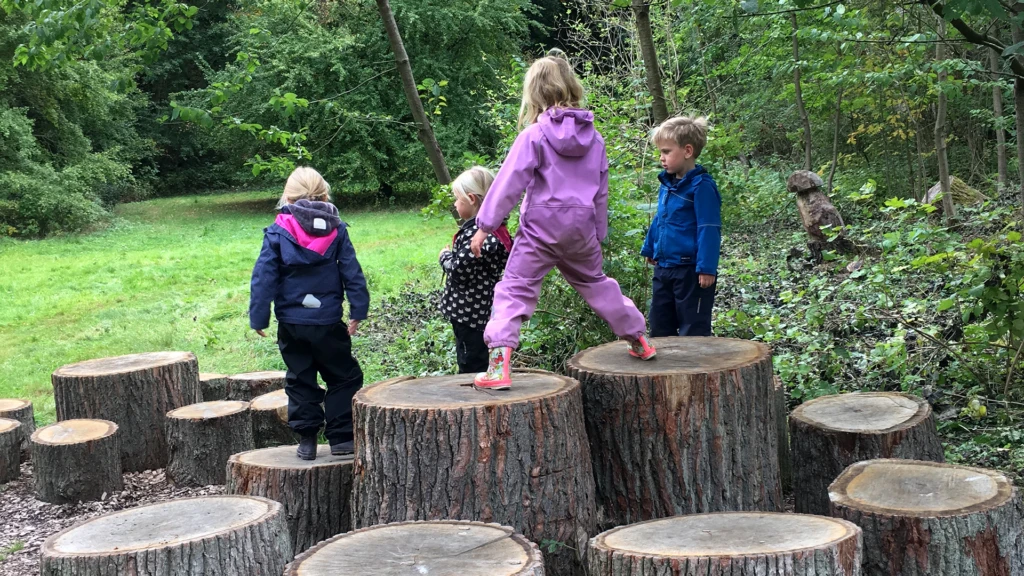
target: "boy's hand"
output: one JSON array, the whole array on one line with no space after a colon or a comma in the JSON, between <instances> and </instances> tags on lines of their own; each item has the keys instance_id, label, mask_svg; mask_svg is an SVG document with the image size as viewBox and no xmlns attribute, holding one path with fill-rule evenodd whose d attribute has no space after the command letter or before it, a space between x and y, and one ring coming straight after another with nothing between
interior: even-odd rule
<instances>
[{"instance_id":1,"label":"boy's hand","mask_svg":"<svg viewBox=\"0 0 1024 576\"><path fill-rule=\"evenodd\" d=\"M657 262L653 259L649 257L645 257L645 259L648 265L655 266L657 265Z\"/></svg>"},{"instance_id":2,"label":"boy's hand","mask_svg":"<svg viewBox=\"0 0 1024 576\"><path fill-rule=\"evenodd\" d=\"M261 337L267 337L267 335L264 330L260 329L256 329L255 332Z\"/></svg>"},{"instance_id":3,"label":"boy's hand","mask_svg":"<svg viewBox=\"0 0 1024 576\"><path fill-rule=\"evenodd\" d=\"M361 320L349 320L348 327L348 335L353 336L356 334L361 321Z\"/></svg>"},{"instance_id":4,"label":"boy's hand","mask_svg":"<svg viewBox=\"0 0 1024 576\"><path fill-rule=\"evenodd\" d=\"M714 275L699 273L699 284L701 288L707 288L711 286L715 283L716 276Z\"/></svg>"},{"instance_id":5,"label":"boy's hand","mask_svg":"<svg viewBox=\"0 0 1024 576\"><path fill-rule=\"evenodd\" d=\"M479 258L481 256L482 246L488 235L488 233L482 230L478 230L474 235L471 241L471 250L474 256Z\"/></svg>"}]
</instances>

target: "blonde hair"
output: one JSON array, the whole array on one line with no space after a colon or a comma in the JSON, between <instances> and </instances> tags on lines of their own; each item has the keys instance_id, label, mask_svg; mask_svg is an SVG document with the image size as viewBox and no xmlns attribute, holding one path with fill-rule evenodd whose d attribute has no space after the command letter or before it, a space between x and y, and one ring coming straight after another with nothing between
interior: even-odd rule
<instances>
[{"instance_id":1,"label":"blonde hair","mask_svg":"<svg viewBox=\"0 0 1024 576\"><path fill-rule=\"evenodd\" d=\"M283 193L278 203L278 208L287 204L291 204L303 199L315 201L330 201L330 186L317 170L309 167L298 167L291 173L286 182Z\"/></svg>"},{"instance_id":2,"label":"blonde hair","mask_svg":"<svg viewBox=\"0 0 1024 576\"><path fill-rule=\"evenodd\" d=\"M471 204L478 204L473 202L469 195L474 195L478 197L478 201L482 201L494 180L494 174L487 168L480 166L474 166L469 169L461 173L451 184L451 189L454 195Z\"/></svg>"},{"instance_id":3,"label":"blonde hair","mask_svg":"<svg viewBox=\"0 0 1024 576\"><path fill-rule=\"evenodd\" d=\"M665 121L651 132L651 142L656 145L665 141L672 141L681 147L690 144L694 150L694 157L698 157L707 143L708 120L706 116L676 116Z\"/></svg>"},{"instance_id":4,"label":"blonde hair","mask_svg":"<svg viewBox=\"0 0 1024 576\"><path fill-rule=\"evenodd\" d=\"M525 76L522 100L518 124L520 129L527 125L534 123L539 115L549 108L576 108L582 104L584 94L582 86L563 53L558 56L546 56L535 61L528 70Z\"/></svg>"}]
</instances>

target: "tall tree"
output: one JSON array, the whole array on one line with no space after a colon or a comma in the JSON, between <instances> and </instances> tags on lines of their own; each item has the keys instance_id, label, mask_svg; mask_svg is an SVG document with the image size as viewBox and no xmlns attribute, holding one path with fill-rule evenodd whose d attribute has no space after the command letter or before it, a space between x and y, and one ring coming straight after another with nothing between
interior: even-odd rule
<instances>
[{"instance_id":1,"label":"tall tree","mask_svg":"<svg viewBox=\"0 0 1024 576\"><path fill-rule=\"evenodd\" d=\"M1018 177L1020 189L1021 205L1024 206L1024 135L1024 100L1024 77L1021 73L1016 73L1014 79L1014 103L1016 115L1015 119L1015 123L1017 134L1017 141ZM1024 42L1024 29L1015 24L1011 26L1013 42L1016 43Z\"/></svg>"},{"instance_id":2,"label":"tall tree","mask_svg":"<svg viewBox=\"0 0 1024 576\"><path fill-rule=\"evenodd\" d=\"M647 86L653 100L652 109L655 124L660 124L669 117L663 89L658 58L652 35L650 16L650 5L648 0L632 0L632 9L635 17L637 32L645 68Z\"/></svg>"},{"instance_id":3,"label":"tall tree","mask_svg":"<svg viewBox=\"0 0 1024 576\"><path fill-rule=\"evenodd\" d=\"M936 109L935 142L940 188L942 195L942 203L947 224L956 218L955 207L950 189L950 177L946 144L947 98L944 91L943 83L947 80L948 74L945 63L946 20L940 17L938 26L939 40L936 44L936 63L938 67L937 83L939 88Z\"/></svg>"},{"instance_id":4,"label":"tall tree","mask_svg":"<svg viewBox=\"0 0 1024 576\"><path fill-rule=\"evenodd\" d=\"M997 183L1000 193L1006 187L1007 177L1006 136L1001 124L1003 113L1002 86L1000 82L1000 60L999 55L994 49L989 49L989 55L993 84L992 88L993 112L996 123L997 149Z\"/></svg>"},{"instance_id":5,"label":"tall tree","mask_svg":"<svg viewBox=\"0 0 1024 576\"><path fill-rule=\"evenodd\" d=\"M801 74L798 37L798 25L796 13L792 12L790 14L793 31L792 40L794 66L794 85L796 105L800 116L803 129L804 151L804 170L812 170L812 151L811 128L809 117L803 100L801 86Z\"/></svg>"}]
</instances>

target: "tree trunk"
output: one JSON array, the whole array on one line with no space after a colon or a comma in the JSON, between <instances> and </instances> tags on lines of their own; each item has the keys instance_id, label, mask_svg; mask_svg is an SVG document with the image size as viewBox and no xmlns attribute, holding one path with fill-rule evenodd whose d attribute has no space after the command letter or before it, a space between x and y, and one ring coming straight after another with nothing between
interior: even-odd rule
<instances>
[{"instance_id":1,"label":"tree trunk","mask_svg":"<svg viewBox=\"0 0 1024 576\"><path fill-rule=\"evenodd\" d=\"M829 510L828 486L846 467L856 462L877 458L897 458L944 461L943 447L938 437L930 405L922 399L908 394L883 392L845 394L821 397L798 406L790 415L790 435L794 470L793 487L796 512L827 515Z\"/></svg>"},{"instance_id":2,"label":"tree trunk","mask_svg":"<svg viewBox=\"0 0 1024 576\"><path fill-rule=\"evenodd\" d=\"M353 401L356 450L353 495L353 524L355 528L397 521L453 518L510 524L533 542L551 542L545 561L550 574L577 574L582 567L580 555L590 535L595 534L594 481L583 419L580 385L573 379L542 372L515 373L511 391L491 395L471 388L472 374L419 379L401 378L380 383L360 390Z\"/></svg>"},{"instance_id":3,"label":"tree trunk","mask_svg":"<svg viewBox=\"0 0 1024 576\"><path fill-rule=\"evenodd\" d=\"M610 527L674 515L724 511L756 510L777 511L783 509L778 462L776 405L770 349L763 344L734 339L693 337L653 339L658 351L657 362L639 363L624 354L621 341L585 350L568 361L568 373L579 380L583 388L585 417L595 476L600 526Z\"/></svg>"},{"instance_id":4,"label":"tree trunk","mask_svg":"<svg viewBox=\"0 0 1024 576\"><path fill-rule=\"evenodd\" d=\"M636 22L637 33L645 68L647 88L652 98L652 111L655 125L659 125L668 118L668 112L663 90L658 59L651 28L649 0L632 0L632 8Z\"/></svg>"},{"instance_id":5,"label":"tree trunk","mask_svg":"<svg viewBox=\"0 0 1024 576\"><path fill-rule=\"evenodd\" d=\"M238 374L228 377L224 383L224 387L219 390L214 389L211 381L209 391L211 398L204 397L203 401L219 400L242 401L248 402L259 396L284 388L286 372L282 371L262 371L257 372Z\"/></svg>"},{"instance_id":6,"label":"tree trunk","mask_svg":"<svg viewBox=\"0 0 1024 576\"><path fill-rule=\"evenodd\" d=\"M200 373L199 378L201 393L201 401L225 400L224 395L228 385L227 381L228 375L215 373Z\"/></svg>"},{"instance_id":7,"label":"tree trunk","mask_svg":"<svg viewBox=\"0 0 1024 576\"><path fill-rule=\"evenodd\" d=\"M694 20L692 24L698 40L698 47L700 51L701 71L704 78L705 88L707 92L712 114L716 118L718 114L717 105L717 98L711 84L711 76L708 72L706 60L706 44L704 40L702 31L698 23Z\"/></svg>"},{"instance_id":8,"label":"tree trunk","mask_svg":"<svg viewBox=\"0 0 1024 576\"><path fill-rule=\"evenodd\" d=\"M123 490L121 458L121 436L115 423L103 420L71 419L41 428L32 435L33 451L33 463L36 498L42 501L57 504L73 504L79 502L100 500L106 495Z\"/></svg>"},{"instance_id":9,"label":"tree trunk","mask_svg":"<svg viewBox=\"0 0 1024 576\"><path fill-rule=\"evenodd\" d=\"M834 132L831 163L825 190L826 194L831 194L833 190L833 182L838 162L841 122L842 118L841 114L843 95L843 89L839 87L836 102L836 109L834 121Z\"/></svg>"},{"instance_id":10,"label":"tree trunk","mask_svg":"<svg viewBox=\"0 0 1024 576\"><path fill-rule=\"evenodd\" d=\"M832 516L852 521L863 529L863 566L865 576L920 576L966 574L985 576L1019 576L1024 574L1024 539L1021 528L1024 517L1015 489L1005 476L995 471L939 463L902 460L871 460L857 463L847 469L830 487Z\"/></svg>"},{"instance_id":11,"label":"tree trunk","mask_svg":"<svg viewBox=\"0 0 1024 576\"><path fill-rule=\"evenodd\" d=\"M0 418L0 485L11 481L20 477L21 443L24 436L22 429L24 425L16 420L5 418Z\"/></svg>"},{"instance_id":12,"label":"tree trunk","mask_svg":"<svg viewBox=\"0 0 1024 576\"><path fill-rule=\"evenodd\" d=\"M21 461L27 461L30 454L30 438L36 429L33 406L30 401L18 399L0 399L0 418L4 418L13 419L19 421L22 425L19 431L21 438Z\"/></svg>"},{"instance_id":13,"label":"tree trunk","mask_svg":"<svg viewBox=\"0 0 1024 576\"><path fill-rule=\"evenodd\" d=\"M997 155L997 181L999 192L1002 193L1006 187L1007 183L1006 133L1000 126L1003 115L1003 97L999 74L1001 67L1000 56L996 51L989 49L989 56L993 82L997 84L992 87L994 117L996 121Z\"/></svg>"},{"instance_id":14,"label":"tree trunk","mask_svg":"<svg viewBox=\"0 0 1024 576\"><path fill-rule=\"evenodd\" d=\"M781 485L784 492L789 493L792 488L792 465L790 447L788 420L788 405L789 393L779 377L775 376L773 380L775 408L778 440L778 455Z\"/></svg>"},{"instance_id":15,"label":"tree trunk","mask_svg":"<svg viewBox=\"0 0 1024 576\"><path fill-rule=\"evenodd\" d=\"M936 108L935 143L940 185L942 194L942 204L945 218L947 223L953 221L956 217L955 207L950 189L950 178L946 144L946 128L947 98L944 91L940 87ZM945 48L946 22L943 18L939 18L939 41L936 45L936 61L940 66L938 73L937 81L940 85L946 81L948 74L943 63L945 59Z\"/></svg>"},{"instance_id":16,"label":"tree trunk","mask_svg":"<svg viewBox=\"0 0 1024 576\"><path fill-rule=\"evenodd\" d=\"M241 401L215 401L195 404L174 410L167 414L167 434L169 461L166 470L167 477L177 486L200 486L225 484L227 462L231 455L254 449L251 417L248 403Z\"/></svg>"},{"instance_id":17,"label":"tree trunk","mask_svg":"<svg viewBox=\"0 0 1024 576\"><path fill-rule=\"evenodd\" d=\"M806 110L802 96L800 62L798 37L798 26L796 12L790 13L793 32L792 36L794 67L794 78L795 98L797 107L803 128L804 142L804 170L812 170L812 142L811 127L808 114Z\"/></svg>"},{"instance_id":18,"label":"tree trunk","mask_svg":"<svg viewBox=\"0 0 1024 576\"><path fill-rule=\"evenodd\" d=\"M1020 200L1021 207L1024 207L1024 135L1024 100L1024 78L1018 74L1014 78L1014 91L1015 123L1017 136L1016 140L1018 167L1018 176ZM1014 44L1024 42L1024 30L1019 26L1015 25L1011 25Z\"/></svg>"},{"instance_id":19,"label":"tree trunk","mask_svg":"<svg viewBox=\"0 0 1024 576\"><path fill-rule=\"evenodd\" d=\"M924 197L924 192L929 186L929 180L927 168L924 158L925 153L922 132L917 122L915 120L915 137L919 178L921 189L915 198L920 202Z\"/></svg>"},{"instance_id":20,"label":"tree trunk","mask_svg":"<svg viewBox=\"0 0 1024 576\"><path fill-rule=\"evenodd\" d=\"M284 445L292 445L297 444L297 435L293 433L288 424L288 398L283 388L255 398L250 405L253 428L253 436L256 449Z\"/></svg>"},{"instance_id":21,"label":"tree trunk","mask_svg":"<svg viewBox=\"0 0 1024 576\"><path fill-rule=\"evenodd\" d=\"M174 500L127 509L89 519L48 538L41 548L41 576L127 575L150 576L208 576L213 575L280 576L292 555L283 509L279 503L263 498L236 496L211 496Z\"/></svg>"},{"instance_id":22,"label":"tree trunk","mask_svg":"<svg viewBox=\"0 0 1024 576\"><path fill-rule=\"evenodd\" d=\"M165 433L165 420L167 411L199 401L198 365L195 355L187 352L157 352L85 361L65 366L52 374L57 420L82 418L110 420L117 424L125 441L121 442L123 471L130 472L161 468L167 464L167 445Z\"/></svg>"}]
</instances>

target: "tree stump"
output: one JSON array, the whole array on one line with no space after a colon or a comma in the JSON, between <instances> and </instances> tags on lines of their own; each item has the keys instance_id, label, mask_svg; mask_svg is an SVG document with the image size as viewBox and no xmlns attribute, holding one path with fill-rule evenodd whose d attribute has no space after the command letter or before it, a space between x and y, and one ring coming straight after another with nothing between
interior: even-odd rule
<instances>
[{"instance_id":1,"label":"tree stump","mask_svg":"<svg viewBox=\"0 0 1024 576\"><path fill-rule=\"evenodd\" d=\"M231 455L254 449L252 426L248 403L240 401L214 401L190 405L167 412L167 433L169 460L166 470L167 477L177 486L201 486L225 483L227 462Z\"/></svg>"},{"instance_id":2,"label":"tree stump","mask_svg":"<svg viewBox=\"0 0 1024 576\"><path fill-rule=\"evenodd\" d=\"M333 576L347 574L366 576L391 576L422 574L445 576L545 576L544 563L537 546L511 528L495 524L460 521L421 521L380 525L339 535L298 556L286 569L285 576Z\"/></svg>"},{"instance_id":3,"label":"tree stump","mask_svg":"<svg viewBox=\"0 0 1024 576\"><path fill-rule=\"evenodd\" d=\"M297 554L333 536L351 530L352 456L332 456L328 445L320 445L315 461L300 460L296 455L294 445L254 450L232 455L227 464L227 493L267 497L283 504L293 549Z\"/></svg>"},{"instance_id":4,"label":"tree stump","mask_svg":"<svg viewBox=\"0 0 1024 576\"><path fill-rule=\"evenodd\" d=\"M31 436L36 499L46 502L61 504L100 500L103 495L121 491L123 487L121 457L121 437L117 424L104 420L74 419L59 422L39 429Z\"/></svg>"},{"instance_id":5,"label":"tree stump","mask_svg":"<svg viewBox=\"0 0 1024 576\"><path fill-rule=\"evenodd\" d=\"M81 522L48 538L41 548L41 576L211 576L215 575L280 576L292 556L283 510L279 503L264 498L240 496L211 496L176 500L118 511Z\"/></svg>"},{"instance_id":6,"label":"tree stump","mask_svg":"<svg viewBox=\"0 0 1024 576\"><path fill-rule=\"evenodd\" d=\"M58 420L79 419L106 419L117 424L126 441L121 443L123 471L132 472L165 467L167 463L167 443L165 435L165 415L170 410L199 401L198 367L196 356L187 352L157 352L91 360L65 366L53 373L52 378Z\"/></svg>"},{"instance_id":7,"label":"tree stump","mask_svg":"<svg viewBox=\"0 0 1024 576\"><path fill-rule=\"evenodd\" d=\"M20 477L21 443L23 436L21 430L23 424L16 420L7 418L0 418L0 485Z\"/></svg>"},{"instance_id":8,"label":"tree stump","mask_svg":"<svg viewBox=\"0 0 1024 576\"><path fill-rule=\"evenodd\" d=\"M0 418L4 418L13 419L19 421L22 425L19 430L21 437L21 461L25 461L29 458L30 452L30 436L36 429L33 406L30 401L18 399L0 399Z\"/></svg>"},{"instance_id":9,"label":"tree stump","mask_svg":"<svg viewBox=\"0 0 1024 576\"><path fill-rule=\"evenodd\" d=\"M224 400L225 391L227 388L227 383L228 375L216 373L200 373L199 378L201 393L200 401L207 401Z\"/></svg>"},{"instance_id":10,"label":"tree stump","mask_svg":"<svg viewBox=\"0 0 1024 576\"><path fill-rule=\"evenodd\" d=\"M582 384L585 416L597 488L599 523L604 527L625 525L639 521L676 515L725 511L782 510L775 394L770 350L764 344L734 339L694 337L654 338L659 353L654 361L640 362L628 356L623 343L616 342L585 350L569 360L568 372Z\"/></svg>"},{"instance_id":11,"label":"tree stump","mask_svg":"<svg viewBox=\"0 0 1024 576\"><path fill-rule=\"evenodd\" d=\"M845 394L821 397L796 407L790 416L791 445L793 464L793 489L796 512L829 515L828 487L848 466L856 462L878 458L893 458L944 461L943 449L937 433L930 405L922 399L908 394L890 392Z\"/></svg>"},{"instance_id":12,"label":"tree stump","mask_svg":"<svg viewBox=\"0 0 1024 576\"><path fill-rule=\"evenodd\" d=\"M771 513L740 512L679 516L649 521L612 529L592 539L587 552L589 576L777 576L857 576L861 574L861 530L852 523L837 519L806 515Z\"/></svg>"},{"instance_id":13,"label":"tree stump","mask_svg":"<svg viewBox=\"0 0 1024 576\"><path fill-rule=\"evenodd\" d=\"M864 531L864 575L869 576L916 576L937 575L1019 576L1024 574L1024 511L1015 489L1005 476L994 471L933 462L887 459L855 462L830 487L832 515L852 521Z\"/></svg>"},{"instance_id":14,"label":"tree stump","mask_svg":"<svg viewBox=\"0 0 1024 576\"><path fill-rule=\"evenodd\" d=\"M250 401L255 398L276 390L283 389L285 385L285 371L263 371L239 374L228 377L222 390L218 391L211 390L211 394L216 394L215 400L227 400Z\"/></svg>"},{"instance_id":15,"label":"tree stump","mask_svg":"<svg viewBox=\"0 0 1024 576\"><path fill-rule=\"evenodd\" d=\"M263 448L284 445L292 445L297 444L297 436L291 430L288 424L288 398L285 391L281 389L255 398L250 404L253 427L253 435L256 448Z\"/></svg>"},{"instance_id":16,"label":"tree stump","mask_svg":"<svg viewBox=\"0 0 1024 576\"><path fill-rule=\"evenodd\" d=\"M773 380L775 395L777 432L778 436L778 456L781 484L784 492L789 493L792 487L792 463L790 447L788 416L789 412L788 407L789 393L779 377L775 376Z\"/></svg>"},{"instance_id":17,"label":"tree stump","mask_svg":"<svg viewBox=\"0 0 1024 576\"><path fill-rule=\"evenodd\" d=\"M353 528L358 528L397 521L455 519L495 522L512 526L534 542L554 542L557 549L546 556L548 574L571 574L583 568L574 550L583 550L588 538L595 532L593 476L583 420L580 384L573 379L548 373L516 373L511 391L475 391L470 385L473 374L416 379L402 378L380 383L357 392L353 402L356 446L353 494Z\"/></svg>"}]
</instances>

